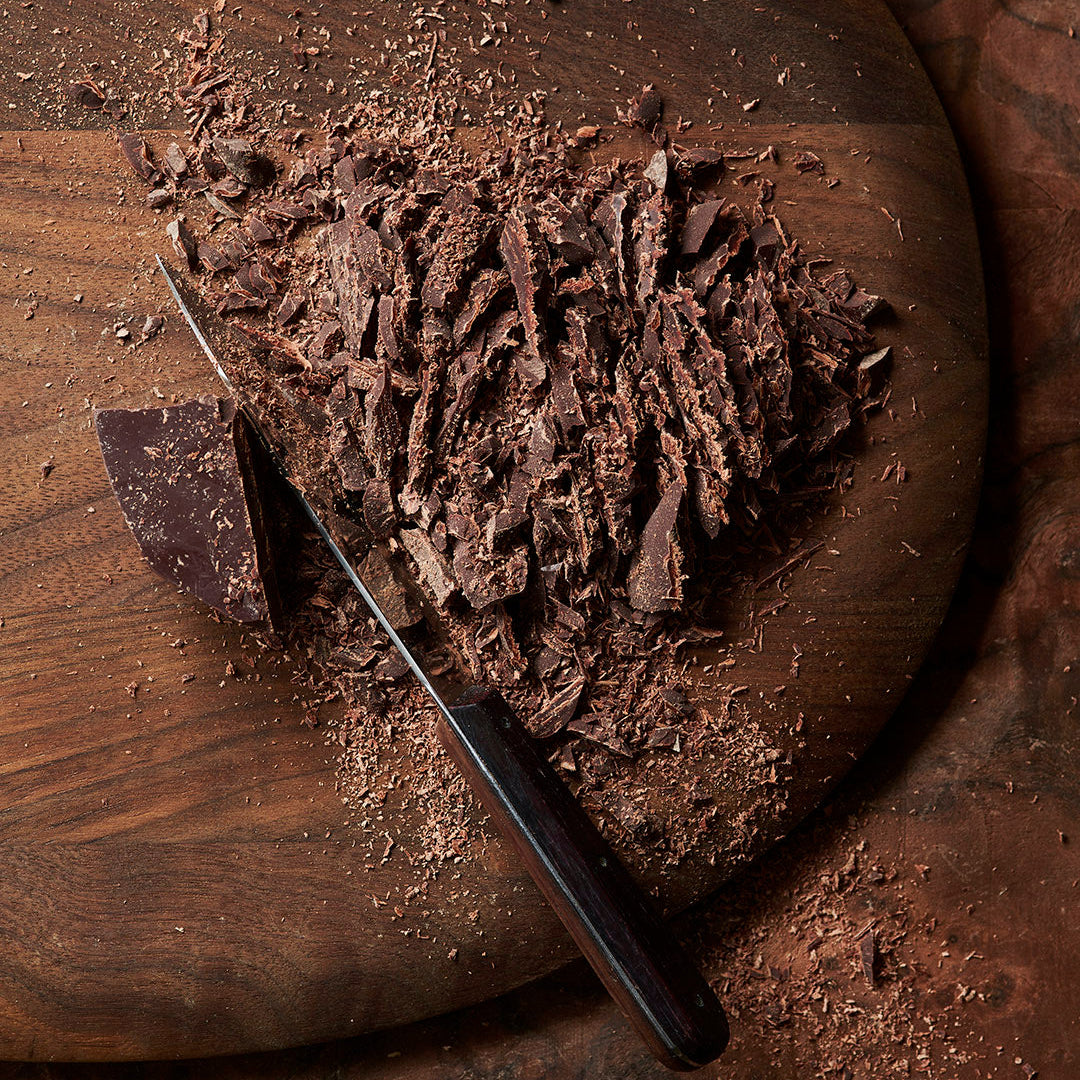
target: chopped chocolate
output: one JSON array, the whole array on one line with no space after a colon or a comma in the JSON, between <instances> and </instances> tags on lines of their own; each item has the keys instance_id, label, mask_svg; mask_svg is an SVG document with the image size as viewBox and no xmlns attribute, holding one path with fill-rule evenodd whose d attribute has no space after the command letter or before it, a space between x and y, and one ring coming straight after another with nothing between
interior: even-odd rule
<instances>
[{"instance_id":1,"label":"chopped chocolate","mask_svg":"<svg viewBox=\"0 0 1080 1080\"><path fill-rule=\"evenodd\" d=\"M194 269L198 264L198 243L182 218L176 218L166 226L166 231L176 255L187 263L190 268Z\"/></svg>"},{"instance_id":2,"label":"chopped chocolate","mask_svg":"<svg viewBox=\"0 0 1080 1080\"><path fill-rule=\"evenodd\" d=\"M398 537L416 565L417 575L440 607L444 606L457 589L452 573L444 558L434 546L427 534L419 529L403 529L398 532Z\"/></svg>"},{"instance_id":3,"label":"chopped chocolate","mask_svg":"<svg viewBox=\"0 0 1080 1080\"><path fill-rule=\"evenodd\" d=\"M683 229L680 250L681 255L695 256L700 253L713 228L719 213L724 204L724 200L716 199L695 204L689 211Z\"/></svg>"},{"instance_id":4,"label":"chopped chocolate","mask_svg":"<svg viewBox=\"0 0 1080 1080\"><path fill-rule=\"evenodd\" d=\"M156 184L162 179L162 173L154 164L151 159L148 145L141 136L134 134L120 134L117 138L125 157L138 175L149 183Z\"/></svg>"},{"instance_id":5,"label":"chopped chocolate","mask_svg":"<svg viewBox=\"0 0 1080 1080\"><path fill-rule=\"evenodd\" d=\"M645 84L639 98L632 101L627 115L631 124L639 125L647 131L652 132L659 123L662 117L664 105L663 99L653 84Z\"/></svg>"},{"instance_id":6,"label":"chopped chocolate","mask_svg":"<svg viewBox=\"0 0 1080 1080\"><path fill-rule=\"evenodd\" d=\"M187 175L189 168L189 161L178 144L174 142L169 145L164 156L163 165L166 172L172 179L177 180Z\"/></svg>"},{"instance_id":7,"label":"chopped chocolate","mask_svg":"<svg viewBox=\"0 0 1080 1080\"><path fill-rule=\"evenodd\" d=\"M456 308L476 266L479 257L496 233L498 220L494 215L486 213L474 205L464 206L440 237L437 249L421 293L421 302L432 310L443 311L448 308Z\"/></svg>"},{"instance_id":8,"label":"chopped chocolate","mask_svg":"<svg viewBox=\"0 0 1080 1080\"><path fill-rule=\"evenodd\" d=\"M262 187L272 182L275 175L275 167L267 158L255 152L250 142L238 138L230 139L214 138L211 143L213 150L227 171L237 180L247 186Z\"/></svg>"},{"instance_id":9,"label":"chopped chocolate","mask_svg":"<svg viewBox=\"0 0 1080 1080\"><path fill-rule=\"evenodd\" d=\"M646 525L634 560L630 567L627 581L628 597L632 605L639 610L652 613L672 610L678 606L682 596L682 568L683 556L678 541L676 525L685 494L685 487L676 481L667 489Z\"/></svg>"},{"instance_id":10,"label":"chopped chocolate","mask_svg":"<svg viewBox=\"0 0 1080 1080\"><path fill-rule=\"evenodd\" d=\"M666 189L668 181L668 165L667 154L662 150L658 150L651 158L649 164L644 171L645 178L651 181L655 188L661 193Z\"/></svg>"},{"instance_id":11,"label":"chopped chocolate","mask_svg":"<svg viewBox=\"0 0 1080 1080\"><path fill-rule=\"evenodd\" d=\"M546 304L549 287L548 261L544 242L538 235L532 212L526 206L512 211L507 217L499 244L499 248L517 296L518 309L524 330L528 353L528 358L516 359L518 369L529 386L539 386L546 374L547 355L546 322Z\"/></svg>"},{"instance_id":12,"label":"chopped chocolate","mask_svg":"<svg viewBox=\"0 0 1080 1080\"><path fill-rule=\"evenodd\" d=\"M106 101L106 95L96 84L89 80L71 84L68 88L68 95L71 100L85 108L96 111L101 109Z\"/></svg>"},{"instance_id":13,"label":"chopped chocolate","mask_svg":"<svg viewBox=\"0 0 1080 1080\"><path fill-rule=\"evenodd\" d=\"M454 134L461 87L442 88L434 71L416 99L350 98L350 114L319 131L283 132L248 111L215 52L189 42L189 83L177 92L192 124L191 147L162 154L160 167L180 212L168 232L179 258L206 269L197 284L253 344L242 354L213 334L244 409L257 416L297 485L352 538L346 548L397 625L430 624L415 632L424 664L433 674L495 682L607 819L638 842L654 828L619 785L640 756L661 767L678 752L687 762L720 749L744 782L778 785L783 762L762 756L763 738L730 700L713 714L681 694L690 641L715 643L706 601L743 557L764 545L789 555L817 497L850 475L843 434L884 400L886 367L865 324L885 303L803 253L764 206L772 191L763 174L719 199L715 184L728 160L775 161L775 152L670 145L658 90L647 86L623 119L644 129L656 145L636 159L589 164L574 143L597 137L546 126L536 107L497 113L498 137L473 153ZM318 663L351 712L343 733L378 751L381 731L415 731L416 701L359 600L323 564L317 589L295 631L297 654ZM702 844L716 805L705 791L683 800ZM430 771L412 773L421 784L444 776L422 734L409 744ZM366 759L348 737L342 743L355 794ZM677 862L689 842L679 841L663 857ZM282 167L258 177L258 157Z\"/></svg>"},{"instance_id":14,"label":"chopped chocolate","mask_svg":"<svg viewBox=\"0 0 1080 1080\"><path fill-rule=\"evenodd\" d=\"M708 179L712 179L724 169L724 155L714 148L700 147L681 152L675 159L675 168L682 181L699 184Z\"/></svg>"},{"instance_id":15,"label":"chopped chocolate","mask_svg":"<svg viewBox=\"0 0 1080 1080\"><path fill-rule=\"evenodd\" d=\"M818 175L823 175L825 170L824 162L815 154L809 151L804 150L796 153L792 159L792 163L797 172L801 174L810 173Z\"/></svg>"},{"instance_id":16,"label":"chopped chocolate","mask_svg":"<svg viewBox=\"0 0 1080 1080\"><path fill-rule=\"evenodd\" d=\"M287 292L274 314L275 321L280 328L286 326L294 320L302 311L305 305L305 296L299 292Z\"/></svg>"}]
</instances>

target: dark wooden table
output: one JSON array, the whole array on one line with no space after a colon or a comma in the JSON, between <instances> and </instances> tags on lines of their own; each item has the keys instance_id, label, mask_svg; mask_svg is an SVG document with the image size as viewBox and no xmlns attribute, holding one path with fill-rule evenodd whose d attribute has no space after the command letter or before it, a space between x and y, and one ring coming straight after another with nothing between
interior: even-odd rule
<instances>
[{"instance_id":1,"label":"dark wooden table","mask_svg":"<svg viewBox=\"0 0 1080 1080\"><path fill-rule=\"evenodd\" d=\"M960 141L977 205L991 313L993 419L985 488L974 546L956 599L928 660L893 723L828 805L738 882L693 912L683 926L728 988L736 1037L725 1059L707 1074L725 1077L908 1076L1073 1078L1080 1054L1077 901L1080 791L1075 768L1080 585L1080 377L1075 361L1080 333L1080 153L1077 149L1080 49L1071 31L1076 9L1067 3L1003 6L980 0L892 3L936 84ZM584 970L575 968L481 1007L360 1040L212 1063L115 1067L9 1066L5 1075L79 1078L114 1076L446 1077L475 1076L647 1077L659 1075ZM866 978L859 935L867 926L876 940L875 985Z\"/></svg>"}]
</instances>

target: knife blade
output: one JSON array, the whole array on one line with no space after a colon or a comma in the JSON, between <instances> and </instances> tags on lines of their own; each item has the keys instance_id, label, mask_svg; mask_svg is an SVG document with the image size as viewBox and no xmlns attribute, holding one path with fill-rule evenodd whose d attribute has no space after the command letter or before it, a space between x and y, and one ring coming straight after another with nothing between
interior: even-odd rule
<instances>
[{"instance_id":1,"label":"knife blade","mask_svg":"<svg viewBox=\"0 0 1080 1080\"><path fill-rule=\"evenodd\" d=\"M728 1040L728 1025L722 1006L700 972L497 690L482 686L470 687L450 707L386 616L308 496L304 479L290 474L289 464L264 426L255 398L236 385L210 340L223 341L224 323L206 308L193 288L172 274L158 255L157 261L177 305L213 367L296 496L305 513L408 666L440 711L440 736L456 762L591 966L656 1058L671 1069L686 1070L706 1065L722 1052ZM280 404L285 411L298 405L286 397ZM211 318L217 320L213 334L205 330ZM280 386L269 392L286 394Z\"/></svg>"}]
</instances>

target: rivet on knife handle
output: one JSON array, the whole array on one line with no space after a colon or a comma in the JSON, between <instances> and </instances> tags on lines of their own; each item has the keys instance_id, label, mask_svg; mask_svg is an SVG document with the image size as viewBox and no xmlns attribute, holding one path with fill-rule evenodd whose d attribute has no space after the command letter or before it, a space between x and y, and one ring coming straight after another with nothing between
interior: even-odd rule
<instances>
[{"instance_id":1,"label":"rivet on knife handle","mask_svg":"<svg viewBox=\"0 0 1080 1080\"><path fill-rule=\"evenodd\" d=\"M660 1062L673 1069L688 1070L707 1064L721 1054L729 1038L725 1013L709 985L521 724L502 696L492 689L474 686L450 708L453 722L442 724L442 736L453 757L506 837L513 843L531 875L607 989Z\"/></svg>"}]
</instances>

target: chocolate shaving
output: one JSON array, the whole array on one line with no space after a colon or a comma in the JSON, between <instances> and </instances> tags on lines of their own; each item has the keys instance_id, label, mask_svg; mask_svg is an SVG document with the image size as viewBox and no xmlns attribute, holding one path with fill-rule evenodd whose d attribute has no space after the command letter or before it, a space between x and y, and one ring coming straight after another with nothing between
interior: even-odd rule
<instances>
[{"instance_id":1,"label":"chocolate shaving","mask_svg":"<svg viewBox=\"0 0 1080 1080\"><path fill-rule=\"evenodd\" d=\"M684 484L676 482L669 487L653 512L643 532L636 556L630 567L627 580L627 591L630 602L638 610L649 612L670 611L678 606L682 598L682 572L683 555L679 545L676 525L685 494Z\"/></svg>"},{"instance_id":2,"label":"chocolate shaving","mask_svg":"<svg viewBox=\"0 0 1080 1080\"><path fill-rule=\"evenodd\" d=\"M141 136L134 134L118 134L117 139L126 159L137 174L149 183L156 184L162 179L162 173L154 164L150 157L149 147Z\"/></svg>"}]
</instances>

